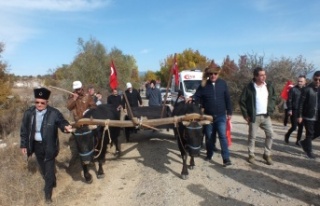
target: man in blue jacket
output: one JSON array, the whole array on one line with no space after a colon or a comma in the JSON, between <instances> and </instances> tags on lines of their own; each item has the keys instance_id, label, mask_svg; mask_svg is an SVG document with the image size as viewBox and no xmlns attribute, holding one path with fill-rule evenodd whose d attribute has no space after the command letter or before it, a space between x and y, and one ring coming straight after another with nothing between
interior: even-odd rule
<instances>
[{"instance_id":1,"label":"man in blue jacket","mask_svg":"<svg viewBox=\"0 0 320 206\"><path fill-rule=\"evenodd\" d=\"M266 82L266 74L264 69L260 67L256 67L253 72L253 80L244 88L240 97L239 103L243 118L245 119L249 126L248 143L248 151L249 155L248 162L255 165L255 143L256 135L258 127L262 128L266 135L266 137L263 158L269 166L273 164L271 156L271 149L273 141L274 132L273 131L272 124L270 116L274 113L276 96L274 88L270 82Z\"/></svg>"},{"instance_id":2,"label":"man in blue jacket","mask_svg":"<svg viewBox=\"0 0 320 206\"><path fill-rule=\"evenodd\" d=\"M59 150L58 128L64 132L71 132L72 127L63 116L60 111L48 105L48 100L51 92L45 88L37 88L39 89L34 89L35 105L26 110L23 117L21 126L20 135L21 139L20 146L23 155L31 156L34 152L40 168L40 171L45 181L44 191L46 203L51 203L53 199L51 199L53 187L56 187L55 164L55 159L58 154Z\"/></svg>"},{"instance_id":3,"label":"man in blue jacket","mask_svg":"<svg viewBox=\"0 0 320 206\"><path fill-rule=\"evenodd\" d=\"M156 82L155 80L151 80L150 84L147 88L146 95L146 97L149 101L149 106L161 106L162 102L161 92L160 91L156 86Z\"/></svg>"},{"instance_id":4,"label":"man in blue jacket","mask_svg":"<svg viewBox=\"0 0 320 206\"><path fill-rule=\"evenodd\" d=\"M206 141L206 148L207 152L205 160L211 160L214 153L214 141L213 139L215 135L211 135L217 133L219 138L221 149L221 154L223 161L223 165L227 166L231 165L230 156L227 142L226 131L226 123L227 119L231 119L232 113L232 106L227 84L225 81L219 78L219 74L222 68L216 65L212 61L209 67L205 69L202 83L197 90L193 97L196 102L200 102L204 110L204 114L211 115L213 118L213 123L206 125L204 129L205 133Z\"/></svg>"}]
</instances>

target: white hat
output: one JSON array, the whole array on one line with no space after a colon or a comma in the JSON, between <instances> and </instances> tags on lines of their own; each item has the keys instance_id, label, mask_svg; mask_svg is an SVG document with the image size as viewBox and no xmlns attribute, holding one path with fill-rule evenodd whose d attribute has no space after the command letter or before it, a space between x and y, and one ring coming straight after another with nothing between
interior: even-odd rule
<instances>
[{"instance_id":1,"label":"white hat","mask_svg":"<svg viewBox=\"0 0 320 206\"><path fill-rule=\"evenodd\" d=\"M74 90L82 88L82 83L79 81L74 81L73 84L73 88Z\"/></svg>"},{"instance_id":2,"label":"white hat","mask_svg":"<svg viewBox=\"0 0 320 206\"><path fill-rule=\"evenodd\" d=\"M127 89L132 87L132 85L129 81L126 85Z\"/></svg>"}]
</instances>

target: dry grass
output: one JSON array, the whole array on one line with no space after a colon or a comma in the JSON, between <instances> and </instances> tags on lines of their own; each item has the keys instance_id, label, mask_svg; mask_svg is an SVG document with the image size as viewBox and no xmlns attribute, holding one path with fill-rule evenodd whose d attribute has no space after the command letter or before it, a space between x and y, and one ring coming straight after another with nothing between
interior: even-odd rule
<instances>
[{"instance_id":1,"label":"dry grass","mask_svg":"<svg viewBox=\"0 0 320 206\"><path fill-rule=\"evenodd\" d=\"M1 187L0 200L0 205L42 205L44 197L43 186L44 188L44 182L38 169L38 166L34 155L27 161L25 157L22 156L19 146L20 142L19 131L22 112L31 105L33 100L32 93L32 89L15 89L15 93L19 95L23 104L17 109L18 113L14 115L11 115L10 121L15 122L10 131L12 132L1 139L9 146L0 149L0 160L1 164L0 171L0 183ZM72 173L71 176L76 179L81 179L80 174L69 170L69 165L72 156L69 145L70 134L60 134L60 152L57 158L57 174L58 186L55 190L55 193L59 193L59 197L63 196L64 198L60 200L55 199L55 201L60 201L70 199L77 199L78 191L74 188L65 187L62 191L59 186L59 182L75 181L64 173ZM65 118L70 119L70 117L65 107L65 97L61 95L54 95L52 100L50 100L50 105L57 107L65 116ZM278 118L283 117L281 113L277 112L276 115ZM80 168L74 168L80 172ZM77 165L80 167L80 163ZM58 195L54 195L55 198Z\"/></svg>"},{"instance_id":2,"label":"dry grass","mask_svg":"<svg viewBox=\"0 0 320 206\"><path fill-rule=\"evenodd\" d=\"M35 158L30 158L28 162L27 162L26 158L22 156L18 143L18 137L12 137L5 142L9 145L5 148L0 150L0 160L1 164L0 173L1 173L0 180L0 185L2 185L0 196L0 205L33 205L43 199L43 194L42 190L43 186L43 182L40 174L37 168L37 164Z\"/></svg>"},{"instance_id":3,"label":"dry grass","mask_svg":"<svg viewBox=\"0 0 320 206\"><path fill-rule=\"evenodd\" d=\"M43 205L44 195L43 189L44 187L44 181L40 173L36 159L34 155L28 159L22 155L20 148L20 126L23 112L33 103L33 89L19 89L13 89L13 93L19 97L14 110L10 109L4 112L7 115L1 115L0 120L0 125L5 127L7 129L2 131L0 140L8 146L4 148L0 148L0 160L1 164L0 171L0 183L1 187L0 200L0 205ZM70 152L68 148L63 145L64 150L61 150L59 155L63 155L59 159L68 161L70 158ZM52 99L52 103L60 106L65 104L65 99L61 97ZM70 135L61 134L61 145L67 144L68 138ZM59 170L56 175L59 179ZM65 111L60 111L65 115L66 115Z\"/></svg>"}]
</instances>

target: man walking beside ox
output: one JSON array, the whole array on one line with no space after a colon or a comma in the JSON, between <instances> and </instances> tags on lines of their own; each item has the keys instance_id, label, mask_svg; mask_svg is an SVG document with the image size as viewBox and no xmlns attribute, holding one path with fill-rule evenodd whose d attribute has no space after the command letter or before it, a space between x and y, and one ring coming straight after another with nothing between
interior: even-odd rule
<instances>
[{"instance_id":1,"label":"man walking beside ox","mask_svg":"<svg viewBox=\"0 0 320 206\"><path fill-rule=\"evenodd\" d=\"M232 108L231 101L227 84L223 79L219 78L221 67L218 66L211 62L211 65L204 71L202 85L200 85L193 97L196 102L201 102L202 106L204 109L204 113L212 116L214 121L210 124L205 126L206 147L207 151L206 160L211 160L213 156L214 152L215 140L215 134L217 133L219 138L221 149L221 154L223 161L223 166L228 166L232 164L230 158L226 134L226 123L227 119L231 119L232 115Z\"/></svg>"},{"instance_id":2,"label":"man walking beside ox","mask_svg":"<svg viewBox=\"0 0 320 206\"><path fill-rule=\"evenodd\" d=\"M27 109L24 113L21 126L20 135L21 139L20 146L22 153L30 157L34 152L39 165L42 176L45 181L44 190L46 203L52 203L52 192L54 187L56 187L55 163L55 159L59 151L59 147L58 128L63 132L71 132L72 127L59 110L48 105L48 100L51 93L47 88L38 88L34 89L35 105Z\"/></svg>"}]
</instances>

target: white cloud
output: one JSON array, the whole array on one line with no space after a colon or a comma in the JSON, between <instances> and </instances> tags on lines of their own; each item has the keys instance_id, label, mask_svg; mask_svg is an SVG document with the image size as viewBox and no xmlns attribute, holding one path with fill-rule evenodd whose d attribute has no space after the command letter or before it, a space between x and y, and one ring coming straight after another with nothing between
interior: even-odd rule
<instances>
[{"instance_id":1,"label":"white cloud","mask_svg":"<svg viewBox=\"0 0 320 206\"><path fill-rule=\"evenodd\" d=\"M0 42L5 42L5 52L11 53L22 43L34 37L41 32L41 29L36 26L36 22L39 20L37 15L32 15L36 9L36 11L44 11L63 12L67 12L74 11L74 12L90 10L107 6L113 1L111 0L11 0L7 1L0 1L0 24L2 29L0 29Z\"/></svg>"},{"instance_id":2,"label":"white cloud","mask_svg":"<svg viewBox=\"0 0 320 206\"><path fill-rule=\"evenodd\" d=\"M144 49L139 52L142 54L147 54L151 52L151 50L149 49Z\"/></svg>"},{"instance_id":3,"label":"white cloud","mask_svg":"<svg viewBox=\"0 0 320 206\"><path fill-rule=\"evenodd\" d=\"M11 0L9 1L0 1L0 10L9 9L31 10L41 10L62 11L74 11L89 10L105 6L110 4L112 0L27 0L29 1L23 0Z\"/></svg>"},{"instance_id":4,"label":"white cloud","mask_svg":"<svg viewBox=\"0 0 320 206\"><path fill-rule=\"evenodd\" d=\"M253 0L249 0L249 1L254 8L259 11L264 12L276 9L277 8L279 8L279 3L281 3L281 1L269 0L257 0L259 1Z\"/></svg>"}]
</instances>

